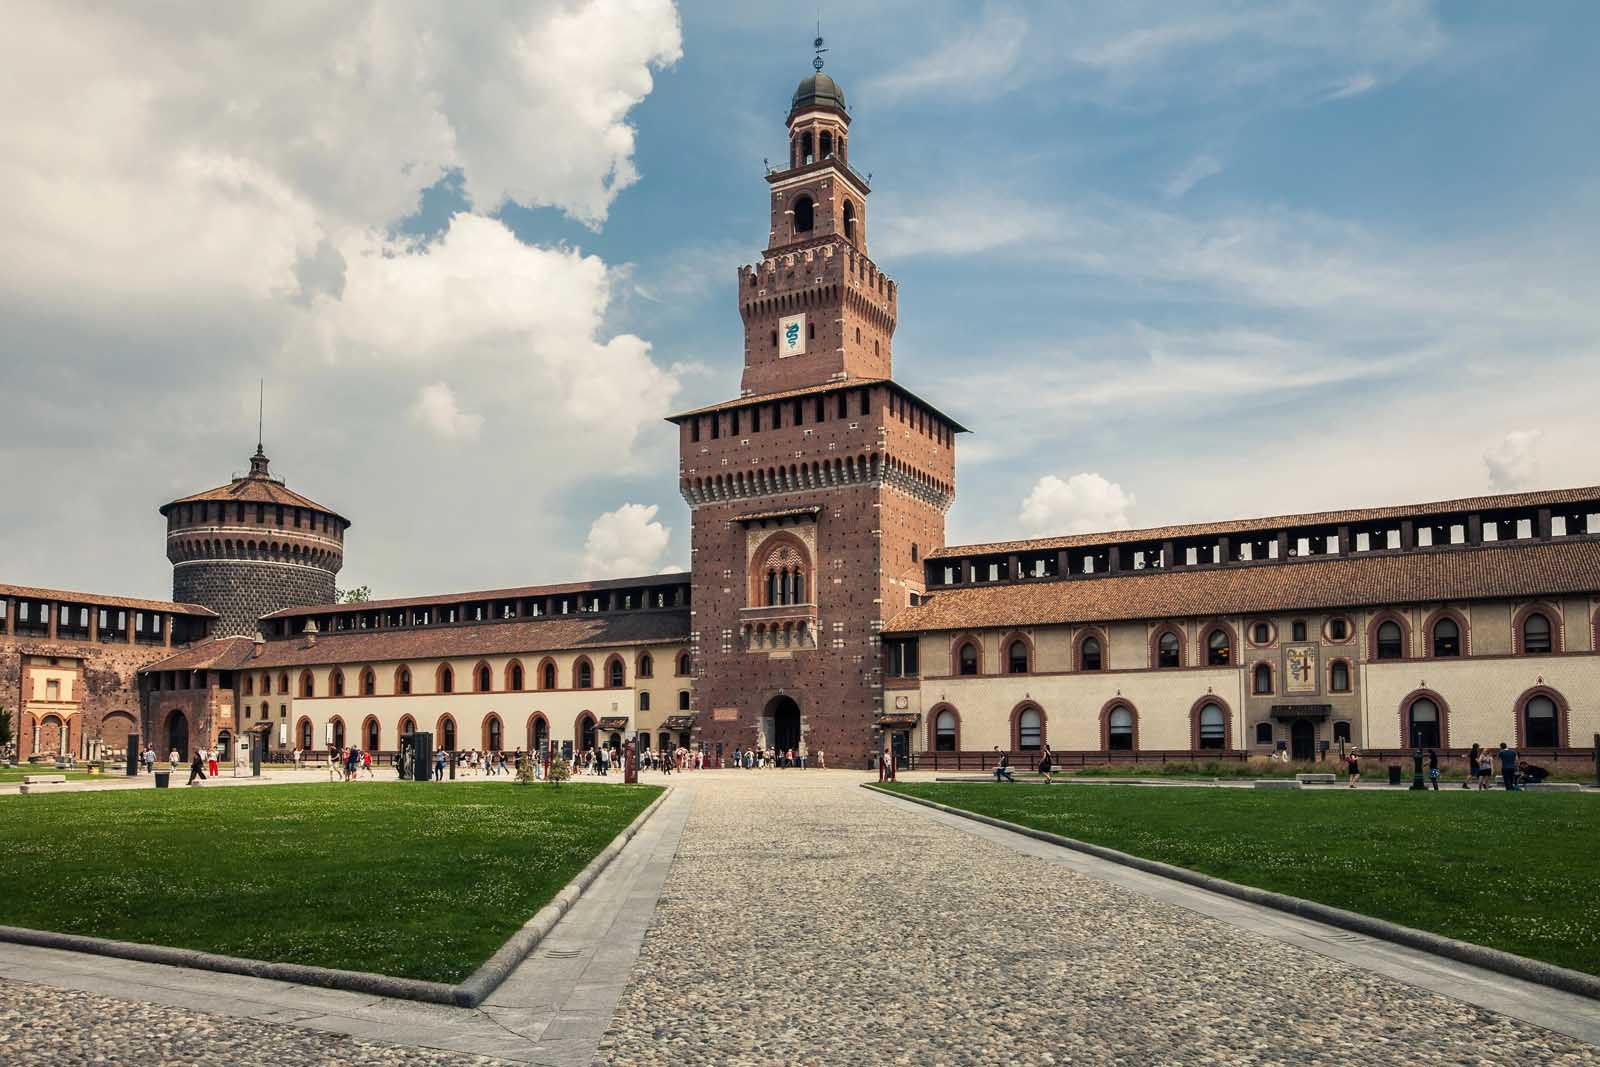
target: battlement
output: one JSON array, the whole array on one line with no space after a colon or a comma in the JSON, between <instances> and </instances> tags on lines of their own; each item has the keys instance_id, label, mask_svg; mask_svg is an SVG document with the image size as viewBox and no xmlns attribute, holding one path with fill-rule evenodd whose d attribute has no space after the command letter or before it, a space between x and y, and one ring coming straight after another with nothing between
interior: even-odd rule
<instances>
[{"instance_id":1,"label":"battlement","mask_svg":"<svg viewBox=\"0 0 1600 1067\"><path fill-rule=\"evenodd\" d=\"M898 285L868 257L845 242L831 240L772 256L738 268L738 287L741 311L748 322L752 317L780 310L784 298L829 286L839 286L885 317L891 333L898 313Z\"/></svg>"}]
</instances>

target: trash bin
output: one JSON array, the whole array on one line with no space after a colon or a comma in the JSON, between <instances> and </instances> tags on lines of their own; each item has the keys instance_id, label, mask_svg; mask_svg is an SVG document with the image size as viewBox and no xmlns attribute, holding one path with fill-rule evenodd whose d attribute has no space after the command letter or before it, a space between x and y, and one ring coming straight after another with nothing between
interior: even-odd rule
<instances>
[{"instance_id":1,"label":"trash bin","mask_svg":"<svg viewBox=\"0 0 1600 1067\"><path fill-rule=\"evenodd\" d=\"M1392 765L1388 767L1388 776L1389 784L1397 786L1402 784L1402 768L1397 765Z\"/></svg>"},{"instance_id":2,"label":"trash bin","mask_svg":"<svg viewBox=\"0 0 1600 1067\"><path fill-rule=\"evenodd\" d=\"M154 772L156 789L164 789L169 787L171 772L158 770Z\"/></svg>"}]
</instances>

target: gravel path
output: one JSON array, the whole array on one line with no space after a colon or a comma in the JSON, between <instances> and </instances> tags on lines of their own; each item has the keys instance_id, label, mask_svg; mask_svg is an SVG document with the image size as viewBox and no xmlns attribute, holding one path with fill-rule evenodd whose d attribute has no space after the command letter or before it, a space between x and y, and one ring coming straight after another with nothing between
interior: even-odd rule
<instances>
[{"instance_id":1,"label":"gravel path","mask_svg":"<svg viewBox=\"0 0 1600 1067\"><path fill-rule=\"evenodd\" d=\"M300 1027L217 1016L190 1010L0 979L0 1065L24 1067L82 1067L86 1065L137 1065L141 1067L308 1067L312 1065L379 1065L399 1067L514 1067L509 1061L430 1049L390 1045Z\"/></svg>"},{"instance_id":2,"label":"gravel path","mask_svg":"<svg viewBox=\"0 0 1600 1067\"><path fill-rule=\"evenodd\" d=\"M1600 1064L1600 1049L1238 929L1025 855L881 802L844 777L794 774L780 790L764 774L700 789L650 931L595 1063L1101 1064L1156 1063L1301 1064L1308 1062L1466 1064Z\"/></svg>"}]
</instances>

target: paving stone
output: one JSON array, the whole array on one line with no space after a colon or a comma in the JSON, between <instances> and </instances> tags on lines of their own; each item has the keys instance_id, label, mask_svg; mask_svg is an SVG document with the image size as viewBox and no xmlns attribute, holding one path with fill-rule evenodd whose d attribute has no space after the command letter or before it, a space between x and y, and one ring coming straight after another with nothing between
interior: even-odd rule
<instances>
[{"instance_id":1,"label":"paving stone","mask_svg":"<svg viewBox=\"0 0 1600 1067\"><path fill-rule=\"evenodd\" d=\"M917 1064L1342 1063L1473 1063L1600 1064L1597 1048L1223 923L987 841L869 796L846 777L783 773L781 788L763 774L699 789L649 933L594 1062L640 1064L912 1063Z\"/></svg>"}]
</instances>

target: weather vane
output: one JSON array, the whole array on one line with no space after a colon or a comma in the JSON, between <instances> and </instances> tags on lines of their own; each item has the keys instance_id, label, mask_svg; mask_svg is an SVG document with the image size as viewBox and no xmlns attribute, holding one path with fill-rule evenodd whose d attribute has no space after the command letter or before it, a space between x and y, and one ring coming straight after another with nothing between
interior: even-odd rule
<instances>
[{"instance_id":1,"label":"weather vane","mask_svg":"<svg viewBox=\"0 0 1600 1067\"><path fill-rule=\"evenodd\" d=\"M821 5L819 1L818 8L817 33L813 43L815 54L812 64L815 71L820 72L824 66L823 53L829 50L824 47L824 41L820 31L820 15Z\"/></svg>"}]
</instances>

